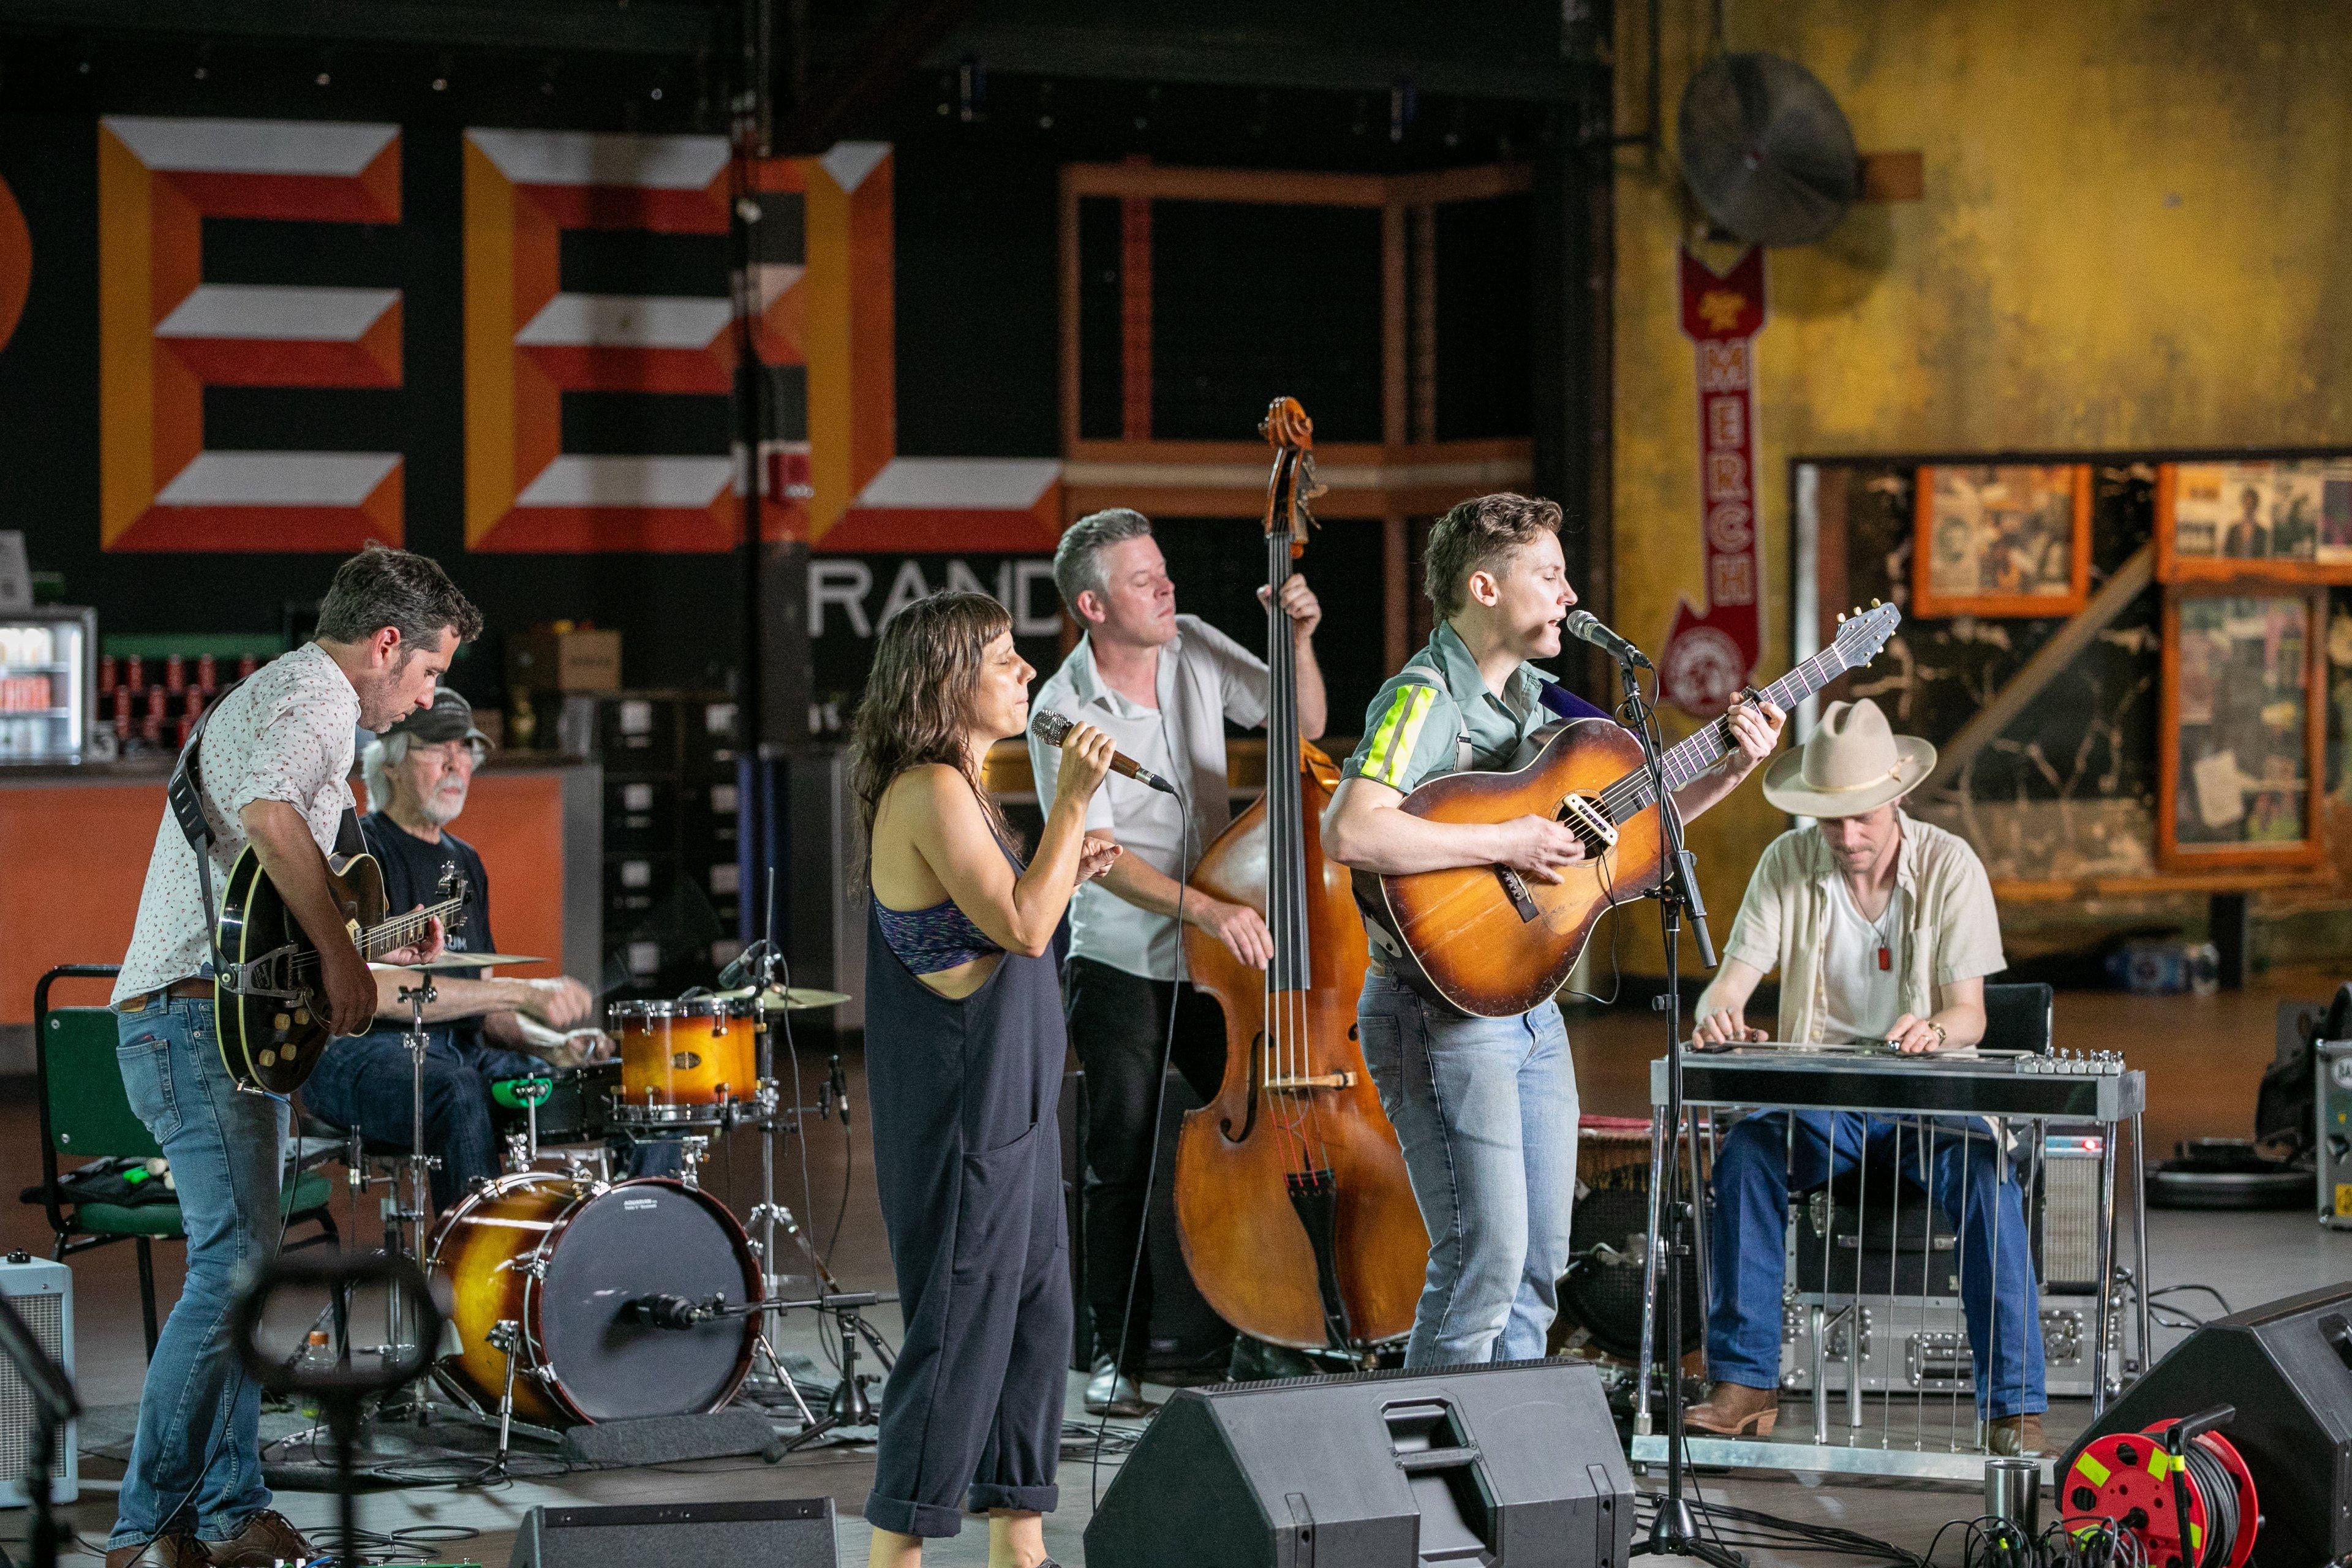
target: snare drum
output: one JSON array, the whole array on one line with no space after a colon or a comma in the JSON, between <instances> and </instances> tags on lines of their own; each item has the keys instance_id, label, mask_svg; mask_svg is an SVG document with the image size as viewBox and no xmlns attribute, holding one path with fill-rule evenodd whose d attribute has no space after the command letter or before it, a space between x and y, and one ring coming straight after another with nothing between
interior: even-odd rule
<instances>
[{"instance_id":1,"label":"snare drum","mask_svg":"<svg viewBox=\"0 0 2352 1568\"><path fill-rule=\"evenodd\" d=\"M758 1099L754 1031L749 1020L737 1016L726 1002L708 998L623 1002L610 1006L608 1030L617 1042L621 1068L620 1091L612 1107L614 1121L628 1123L698 1123L723 1121L731 1107Z\"/></svg>"}]
</instances>

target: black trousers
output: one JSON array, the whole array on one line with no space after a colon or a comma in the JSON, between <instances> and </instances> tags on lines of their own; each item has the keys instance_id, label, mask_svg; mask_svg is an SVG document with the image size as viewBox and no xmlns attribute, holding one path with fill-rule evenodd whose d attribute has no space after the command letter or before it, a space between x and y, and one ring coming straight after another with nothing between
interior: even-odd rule
<instances>
[{"instance_id":1,"label":"black trousers","mask_svg":"<svg viewBox=\"0 0 2352 1568\"><path fill-rule=\"evenodd\" d=\"M1146 1225L1146 1186L1157 1130L1153 1121L1162 1051L1178 983L1146 979L1084 957L1073 957L1063 974L1069 1038L1085 1071L1087 1122L1084 1203L1087 1288L1098 1356L1112 1355L1123 1318L1129 1323L1121 1369L1138 1371L1149 1348L1153 1294L1149 1254L1136 1276L1132 1317L1127 1314L1129 1279ZM1203 1101L1215 1096L1225 1064L1223 1013L1213 999L1184 984L1175 1006L1175 1034L1170 1059ZM1172 1182L1173 1172L1163 1168L1156 1180Z\"/></svg>"}]
</instances>

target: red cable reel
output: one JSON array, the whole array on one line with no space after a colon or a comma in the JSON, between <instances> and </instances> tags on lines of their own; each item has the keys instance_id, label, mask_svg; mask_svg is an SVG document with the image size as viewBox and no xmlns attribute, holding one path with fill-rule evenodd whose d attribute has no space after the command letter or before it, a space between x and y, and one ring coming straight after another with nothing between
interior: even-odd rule
<instances>
[{"instance_id":1,"label":"red cable reel","mask_svg":"<svg viewBox=\"0 0 2352 1568\"><path fill-rule=\"evenodd\" d=\"M2234 1407L2223 1405L2181 1420L2154 1422L2138 1433L2109 1433L2089 1442L2069 1469L2060 1490L2063 1519L2077 1538L2096 1528L2084 1521L2100 1520L2137 1538L2145 1560L2155 1568L2246 1568L2262 1520L2254 1481L2242 1456L2216 1428L2234 1418ZM2182 1551L2180 1520L2187 1519L2189 1552Z\"/></svg>"}]
</instances>

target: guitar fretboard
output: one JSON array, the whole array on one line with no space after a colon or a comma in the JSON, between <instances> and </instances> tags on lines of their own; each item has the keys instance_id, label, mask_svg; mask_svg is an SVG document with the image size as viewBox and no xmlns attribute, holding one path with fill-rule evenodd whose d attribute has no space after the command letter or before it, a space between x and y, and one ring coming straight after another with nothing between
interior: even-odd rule
<instances>
[{"instance_id":1,"label":"guitar fretboard","mask_svg":"<svg viewBox=\"0 0 2352 1568\"><path fill-rule=\"evenodd\" d=\"M1661 761L1668 793L1676 791L1717 763L1733 747L1725 720L1710 722L1667 751ZM1787 713L1852 668L1835 644L1809 658L1761 689L1762 697ZM1626 774L1601 792L1601 801L1612 822L1622 824L1654 803L1651 778L1645 769Z\"/></svg>"},{"instance_id":2,"label":"guitar fretboard","mask_svg":"<svg viewBox=\"0 0 2352 1568\"><path fill-rule=\"evenodd\" d=\"M466 901L461 895L394 918L362 933L358 945L362 958L372 960L425 939L434 920L446 920L462 910Z\"/></svg>"}]
</instances>

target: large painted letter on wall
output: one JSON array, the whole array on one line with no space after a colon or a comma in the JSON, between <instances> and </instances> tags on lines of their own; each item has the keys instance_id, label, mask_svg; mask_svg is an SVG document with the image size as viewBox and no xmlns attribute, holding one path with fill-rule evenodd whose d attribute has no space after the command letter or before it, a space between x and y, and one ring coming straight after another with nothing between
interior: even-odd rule
<instances>
[{"instance_id":1,"label":"large painted letter on wall","mask_svg":"<svg viewBox=\"0 0 2352 1568\"><path fill-rule=\"evenodd\" d=\"M360 123L108 117L99 124L101 540L106 550L350 552L370 539L402 541L402 458L397 452L205 449L203 392L206 385L397 388L402 383L402 296L398 289L205 283L201 233L205 217L396 225L402 216L399 128Z\"/></svg>"},{"instance_id":2,"label":"large painted letter on wall","mask_svg":"<svg viewBox=\"0 0 2352 1568\"><path fill-rule=\"evenodd\" d=\"M464 155L467 545L476 551L727 551L739 536L730 458L722 455L584 455L562 450L562 394L571 391L728 394L737 359L726 297L573 294L561 289L560 238L564 229L632 229L671 234L723 234L729 226L730 149L722 138L472 130L466 133Z\"/></svg>"}]
</instances>

